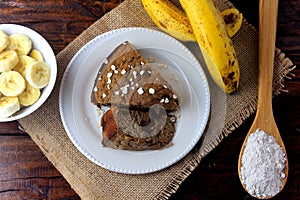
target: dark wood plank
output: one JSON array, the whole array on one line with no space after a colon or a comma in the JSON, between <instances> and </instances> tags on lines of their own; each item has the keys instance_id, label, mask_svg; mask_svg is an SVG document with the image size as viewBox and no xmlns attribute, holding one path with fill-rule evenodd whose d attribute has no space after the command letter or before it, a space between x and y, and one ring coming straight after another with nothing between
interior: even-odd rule
<instances>
[{"instance_id":1,"label":"dark wood plank","mask_svg":"<svg viewBox=\"0 0 300 200\"><path fill-rule=\"evenodd\" d=\"M36 145L22 129L17 122L0 123L0 199L79 199L78 195L74 192L68 183L45 157ZM34 29L42 34L49 42L56 54L60 51L95 21L118 5L123 0L80 1L76 0L70 1L57 0L41 1L27 1L23 0L17 1L11 0L7 1L0 1L0 23L18 23ZM239 181L237 173L237 159L241 145L253 119L252 115L245 123L227 138L214 150L208 155L180 187L170 199L253 199L244 190ZM276 121L285 143L289 158L290 172L287 184L283 191L273 199L300 199L300 121L300 72L299 67L293 71L294 77L290 80L286 80L284 88L290 92L281 94L274 99L273 106ZM282 50L296 65L300 67L300 0L280 0L279 5L278 22L276 46ZM258 11L258 0L230 0L240 10L250 23L257 27Z\"/></svg>"},{"instance_id":2,"label":"dark wood plank","mask_svg":"<svg viewBox=\"0 0 300 200\"><path fill-rule=\"evenodd\" d=\"M0 199L48 199L46 198L55 199L59 198L62 199L79 199L76 193L72 190L67 182L48 160L33 141L28 136L14 136L12 135L6 136L0 135L0 150L1 154L0 159L0 167L1 171L0 176Z\"/></svg>"}]
</instances>

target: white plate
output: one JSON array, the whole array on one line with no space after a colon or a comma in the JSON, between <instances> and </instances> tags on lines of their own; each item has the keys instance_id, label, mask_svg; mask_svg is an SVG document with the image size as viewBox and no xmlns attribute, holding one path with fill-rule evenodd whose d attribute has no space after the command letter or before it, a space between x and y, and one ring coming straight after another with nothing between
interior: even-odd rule
<instances>
[{"instance_id":1,"label":"white plate","mask_svg":"<svg viewBox=\"0 0 300 200\"><path fill-rule=\"evenodd\" d=\"M12 116L8 118L0 118L0 122L4 122L17 120L22 118L30 114L36 110L44 103L51 93L55 84L56 80L57 72L57 65L55 56L53 51L50 45L49 44L40 34L33 30L23 26L15 24L0 24L0 29L8 35L15 34L13 33L25 34L30 37L32 41L34 49L38 49L43 55L45 62L50 66L51 70L50 81L48 85L44 88L42 89L40 98L32 105L27 107L21 108L21 110L17 112Z\"/></svg>"},{"instance_id":2,"label":"white plate","mask_svg":"<svg viewBox=\"0 0 300 200\"><path fill-rule=\"evenodd\" d=\"M62 121L68 135L73 143L83 155L98 165L115 172L130 174L140 174L154 172L165 168L173 164L181 159L193 148L200 138L206 126L209 114L210 106L210 97L208 84L204 73L198 61L188 49L181 43L169 36L161 32L143 28L122 28L105 33L93 39L78 51L68 65L62 80L59 97L59 104ZM162 62L166 63L175 70L181 73L183 78L186 77L189 83L182 86L188 89L183 88L186 95L181 106L181 116L178 120L172 146L161 150L147 151L131 151L119 150L103 147L101 143L102 137L101 128L96 124L99 124L99 117L96 112L96 106L92 105L90 101L90 95L93 88L93 84L100 66L105 60L108 55L120 44L125 41L129 41L145 56L149 55Z\"/></svg>"}]
</instances>

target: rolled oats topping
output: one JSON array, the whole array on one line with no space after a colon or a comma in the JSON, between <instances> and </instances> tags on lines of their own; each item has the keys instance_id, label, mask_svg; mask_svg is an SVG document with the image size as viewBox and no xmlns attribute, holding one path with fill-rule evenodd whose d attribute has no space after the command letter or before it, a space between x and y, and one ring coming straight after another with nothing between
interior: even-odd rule
<instances>
[{"instance_id":1,"label":"rolled oats topping","mask_svg":"<svg viewBox=\"0 0 300 200\"><path fill-rule=\"evenodd\" d=\"M140 95L144 93L143 88L141 86L137 91L139 95L140 93Z\"/></svg>"},{"instance_id":2,"label":"rolled oats topping","mask_svg":"<svg viewBox=\"0 0 300 200\"><path fill-rule=\"evenodd\" d=\"M151 88L148 89L150 90L148 90L150 94L154 94L155 93L155 89Z\"/></svg>"}]
</instances>

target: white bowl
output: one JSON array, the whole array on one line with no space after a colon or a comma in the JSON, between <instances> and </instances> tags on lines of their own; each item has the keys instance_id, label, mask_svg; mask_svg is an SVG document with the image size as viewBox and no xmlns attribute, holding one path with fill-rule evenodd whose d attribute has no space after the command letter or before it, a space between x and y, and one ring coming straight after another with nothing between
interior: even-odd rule
<instances>
[{"instance_id":1,"label":"white bowl","mask_svg":"<svg viewBox=\"0 0 300 200\"><path fill-rule=\"evenodd\" d=\"M17 112L12 116L7 118L0 118L0 122L5 122L17 120L29 115L30 114L36 110L46 101L53 89L55 84L57 73L57 64L55 55L50 45L49 44L40 34L33 30L23 26L14 24L0 24L0 29L4 32L9 35L16 33L20 33L25 34L31 38L33 44L33 48L39 50L43 55L45 62L50 66L51 70L50 81L48 85L44 88L41 91L41 95L39 99L32 105L27 107L23 107Z\"/></svg>"}]
</instances>

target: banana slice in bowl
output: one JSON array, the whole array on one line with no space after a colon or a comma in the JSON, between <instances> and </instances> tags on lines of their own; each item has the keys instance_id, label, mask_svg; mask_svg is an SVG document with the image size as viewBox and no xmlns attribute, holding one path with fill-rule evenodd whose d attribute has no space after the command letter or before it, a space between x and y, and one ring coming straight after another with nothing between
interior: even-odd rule
<instances>
[{"instance_id":1,"label":"banana slice in bowl","mask_svg":"<svg viewBox=\"0 0 300 200\"><path fill-rule=\"evenodd\" d=\"M12 121L20 119L30 114L39 108L47 99L50 95L55 85L57 74L57 62L53 50L47 41L37 32L29 28L15 24L0 24L0 64L0 90L0 122Z\"/></svg>"},{"instance_id":2,"label":"banana slice in bowl","mask_svg":"<svg viewBox=\"0 0 300 200\"><path fill-rule=\"evenodd\" d=\"M19 58L17 52L13 50L6 50L1 52L0 53L0 73L6 71L8 71L15 67L18 63L19 62Z\"/></svg>"},{"instance_id":3,"label":"banana slice in bowl","mask_svg":"<svg viewBox=\"0 0 300 200\"><path fill-rule=\"evenodd\" d=\"M7 35L2 31L0 29L0 52L4 50L8 45L9 43L9 39Z\"/></svg>"},{"instance_id":4,"label":"banana slice in bowl","mask_svg":"<svg viewBox=\"0 0 300 200\"><path fill-rule=\"evenodd\" d=\"M38 61L30 65L25 69L26 79L30 85L34 87L39 89L43 88L48 84L50 80L50 76L51 70L47 63L46 63L43 61Z\"/></svg>"},{"instance_id":5,"label":"banana slice in bowl","mask_svg":"<svg viewBox=\"0 0 300 200\"><path fill-rule=\"evenodd\" d=\"M25 81L25 80L19 72L13 71L5 71L0 74L0 92L4 95L8 97L16 97L22 93L25 89L26 88Z\"/></svg>"},{"instance_id":6,"label":"banana slice in bowl","mask_svg":"<svg viewBox=\"0 0 300 200\"><path fill-rule=\"evenodd\" d=\"M0 117L3 118L7 118L14 114L16 112L20 110L20 105L18 99L18 97L0 97Z\"/></svg>"}]
</instances>

